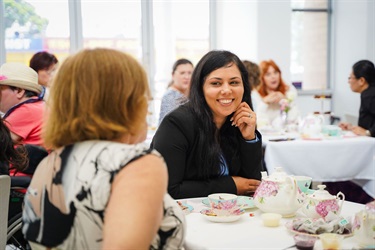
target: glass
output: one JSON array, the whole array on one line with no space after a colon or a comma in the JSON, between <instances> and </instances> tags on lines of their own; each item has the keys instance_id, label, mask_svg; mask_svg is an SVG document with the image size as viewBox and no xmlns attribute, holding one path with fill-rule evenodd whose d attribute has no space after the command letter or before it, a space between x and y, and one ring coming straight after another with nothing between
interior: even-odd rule
<instances>
[{"instance_id":1,"label":"glass","mask_svg":"<svg viewBox=\"0 0 375 250\"><path fill-rule=\"evenodd\" d=\"M328 250L342 249L342 242L344 238L344 236L339 234L329 233L322 233L324 234L320 234L319 237L321 241L323 249Z\"/></svg>"},{"instance_id":2,"label":"glass","mask_svg":"<svg viewBox=\"0 0 375 250\"><path fill-rule=\"evenodd\" d=\"M155 67L153 102L155 114L155 120L158 121L162 96L167 89L168 83L171 81L172 67L176 59L185 58L191 61L195 66L202 56L209 51L209 0L192 1L178 0L172 1L153 1L153 16L155 43ZM194 19L190 16L194 12Z\"/></svg>"},{"instance_id":3,"label":"glass","mask_svg":"<svg viewBox=\"0 0 375 250\"><path fill-rule=\"evenodd\" d=\"M291 72L292 82L302 82L302 90L319 90L327 88L328 48L328 12L292 12L292 35Z\"/></svg>"},{"instance_id":4,"label":"glass","mask_svg":"<svg viewBox=\"0 0 375 250\"><path fill-rule=\"evenodd\" d=\"M113 0L109 2L105 1L82 0L82 26L84 43L83 48L95 48L100 47L111 48L127 52L132 55L140 61L142 61L141 28L141 0L123 1L125 0Z\"/></svg>"},{"instance_id":5,"label":"glass","mask_svg":"<svg viewBox=\"0 0 375 250\"><path fill-rule=\"evenodd\" d=\"M68 2L59 0L39 1L41 0L25 0L23 4L12 4L13 1L4 1L6 11L5 12L5 38L6 62L22 62L28 65L30 60L34 53L41 51L47 51L55 55L60 61L69 55L70 45L69 39L70 35L69 28L69 21Z\"/></svg>"},{"instance_id":6,"label":"glass","mask_svg":"<svg viewBox=\"0 0 375 250\"><path fill-rule=\"evenodd\" d=\"M328 0L314 1L316 0L292 0L291 3L292 10L291 23L291 64L290 68L292 81L297 88L304 90L324 90L328 88L328 73L329 25L329 19L330 15L328 7Z\"/></svg>"}]
</instances>

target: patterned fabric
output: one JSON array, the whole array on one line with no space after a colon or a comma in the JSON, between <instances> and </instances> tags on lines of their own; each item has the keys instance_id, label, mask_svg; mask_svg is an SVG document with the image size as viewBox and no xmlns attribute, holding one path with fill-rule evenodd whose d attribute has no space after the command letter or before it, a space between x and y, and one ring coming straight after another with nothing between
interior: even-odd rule
<instances>
[{"instance_id":1,"label":"patterned fabric","mask_svg":"<svg viewBox=\"0 0 375 250\"><path fill-rule=\"evenodd\" d=\"M187 97L180 92L176 90L172 89L168 89L165 93L162 98L160 111L159 120L159 124L160 124L165 116L172 111L181 105L187 102Z\"/></svg>"},{"instance_id":2,"label":"patterned fabric","mask_svg":"<svg viewBox=\"0 0 375 250\"><path fill-rule=\"evenodd\" d=\"M23 217L23 232L27 240L41 245L58 249L100 249L102 242L102 234L105 211L110 195L112 182L116 174L131 161L149 153L161 156L157 151L148 151L145 144L130 145L105 141L86 141L52 151L41 163L36 171L25 198ZM182 249L184 234L184 214L177 204L167 193L164 199L164 217L160 228L149 249Z\"/></svg>"}]
</instances>

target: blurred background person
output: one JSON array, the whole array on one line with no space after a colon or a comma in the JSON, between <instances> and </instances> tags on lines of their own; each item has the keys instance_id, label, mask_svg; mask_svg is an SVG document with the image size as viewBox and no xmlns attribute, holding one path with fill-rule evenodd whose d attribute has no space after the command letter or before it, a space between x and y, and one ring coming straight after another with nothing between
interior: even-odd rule
<instances>
[{"instance_id":1,"label":"blurred background person","mask_svg":"<svg viewBox=\"0 0 375 250\"><path fill-rule=\"evenodd\" d=\"M197 197L204 197L212 193L230 193L242 195L249 195L256 190L260 182L262 167L262 143L260 133L255 129L256 121L256 116L250 107L250 87L246 70L241 60L235 55L228 51L210 51L200 60L193 73L189 97L189 102L180 106L164 118L157 130L152 142L151 147L159 151L166 161L169 175L168 191L174 199Z\"/></svg>"},{"instance_id":2,"label":"blurred background person","mask_svg":"<svg viewBox=\"0 0 375 250\"><path fill-rule=\"evenodd\" d=\"M36 247L63 249L183 249L184 231L184 214L177 204L167 193L167 172L164 160L158 152L150 150L144 142L147 131L146 115L150 92L148 86L146 73L140 64L131 56L119 51L108 49L86 49L68 58L62 64L51 87L50 116L47 122L44 137L46 142L53 150L38 166L24 200L23 221L23 233L34 249Z\"/></svg>"},{"instance_id":3,"label":"blurred background person","mask_svg":"<svg viewBox=\"0 0 375 250\"><path fill-rule=\"evenodd\" d=\"M35 70L38 74L38 83L44 87L44 90L40 97L44 99L45 100L46 100L49 94L49 89L54 74L57 69L58 65L58 60L55 55L52 54L46 51L42 51L34 54L30 60L29 65L31 68Z\"/></svg>"},{"instance_id":4,"label":"blurred background person","mask_svg":"<svg viewBox=\"0 0 375 250\"><path fill-rule=\"evenodd\" d=\"M355 63L352 67L352 71L348 79L348 82L352 91L360 94L361 100L360 106L359 113L358 125L354 125L349 123L340 123L339 126L344 130L350 130L358 135L375 137L375 70L374 63L368 60L362 60Z\"/></svg>"},{"instance_id":5,"label":"blurred background person","mask_svg":"<svg viewBox=\"0 0 375 250\"><path fill-rule=\"evenodd\" d=\"M259 65L253 62L246 60L242 60L243 63L248 72L248 78L250 85L251 90L255 89L259 86L260 82L260 70Z\"/></svg>"},{"instance_id":6,"label":"blurred background person","mask_svg":"<svg viewBox=\"0 0 375 250\"><path fill-rule=\"evenodd\" d=\"M1 92L0 111L4 113L3 117L11 133L12 138L15 144L31 144L41 146L43 146L43 141L41 136L45 107L45 103L38 97L42 92L42 86L38 84L38 74L31 68L21 63L12 62L3 64L0 68L0 86Z\"/></svg>"},{"instance_id":7,"label":"blurred background person","mask_svg":"<svg viewBox=\"0 0 375 250\"><path fill-rule=\"evenodd\" d=\"M258 64L255 63L247 60L242 60L243 63L248 72L248 79L250 86L251 91L252 91L258 87L260 83L260 69L258 65ZM252 109L256 111L256 107L254 102L252 100Z\"/></svg>"},{"instance_id":8,"label":"blurred background person","mask_svg":"<svg viewBox=\"0 0 375 250\"><path fill-rule=\"evenodd\" d=\"M160 110L159 123L160 124L164 117L170 112L188 100L187 97L189 92L191 77L193 70L193 66L192 62L186 59L182 58L182 59L177 60L174 64L172 68L172 80L162 98Z\"/></svg>"},{"instance_id":9,"label":"blurred background person","mask_svg":"<svg viewBox=\"0 0 375 250\"><path fill-rule=\"evenodd\" d=\"M256 108L255 111L257 114L258 122L258 126L261 127L264 125L272 125L276 118L279 118L283 108L280 101L284 99L287 101L288 108L287 113L287 120L290 122L296 120L299 114L299 111L295 103L297 96L297 89L292 85L287 85L282 78L282 74L280 69L276 63L272 60L264 60L259 65L261 73L260 78L261 81L259 86L252 93L252 100Z\"/></svg>"}]
</instances>

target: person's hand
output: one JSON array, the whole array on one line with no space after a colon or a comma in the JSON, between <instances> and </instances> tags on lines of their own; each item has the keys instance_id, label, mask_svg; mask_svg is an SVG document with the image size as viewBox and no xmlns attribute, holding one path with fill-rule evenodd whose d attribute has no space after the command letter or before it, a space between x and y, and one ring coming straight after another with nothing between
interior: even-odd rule
<instances>
[{"instance_id":1,"label":"person's hand","mask_svg":"<svg viewBox=\"0 0 375 250\"><path fill-rule=\"evenodd\" d=\"M237 194L240 195L247 195L256 191L256 190L260 184L260 181L255 179L249 179L237 176L232 176L233 179L237 188Z\"/></svg>"},{"instance_id":2,"label":"person's hand","mask_svg":"<svg viewBox=\"0 0 375 250\"><path fill-rule=\"evenodd\" d=\"M273 92L272 92L265 97L263 99L264 102L268 104L277 103L279 103L281 99L285 98L285 97L281 92L277 91Z\"/></svg>"},{"instance_id":3,"label":"person's hand","mask_svg":"<svg viewBox=\"0 0 375 250\"><path fill-rule=\"evenodd\" d=\"M349 123L347 123L341 122L343 123L339 123L338 126L343 130L351 130L353 126Z\"/></svg>"},{"instance_id":4,"label":"person's hand","mask_svg":"<svg viewBox=\"0 0 375 250\"><path fill-rule=\"evenodd\" d=\"M363 128L359 126L353 126L351 129L351 131L357 135L364 136L366 136L366 129Z\"/></svg>"},{"instance_id":5,"label":"person's hand","mask_svg":"<svg viewBox=\"0 0 375 250\"><path fill-rule=\"evenodd\" d=\"M245 140L251 140L255 139L256 116L256 115L250 107L246 102L242 102L237 108L237 109L234 113L230 121L232 121L232 126L234 126L238 127L242 135Z\"/></svg>"}]
</instances>

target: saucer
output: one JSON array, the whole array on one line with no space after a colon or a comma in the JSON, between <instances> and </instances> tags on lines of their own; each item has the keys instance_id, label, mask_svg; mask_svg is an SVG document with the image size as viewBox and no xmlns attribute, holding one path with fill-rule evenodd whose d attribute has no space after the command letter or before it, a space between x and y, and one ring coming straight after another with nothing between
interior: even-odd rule
<instances>
[{"instance_id":1,"label":"saucer","mask_svg":"<svg viewBox=\"0 0 375 250\"><path fill-rule=\"evenodd\" d=\"M242 209L246 209L255 208L255 203L254 205L253 197L243 196L238 196L237 203L238 207ZM203 204L209 207L210 205L208 198L206 198L202 200L202 202Z\"/></svg>"},{"instance_id":2,"label":"saucer","mask_svg":"<svg viewBox=\"0 0 375 250\"><path fill-rule=\"evenodd\" d=\"M191 213L194 209L191 205L177 201L177 203L182 210L183 210L185 214L187 214Z\"/></svg>"},{"instance_id":3,"label":"saucer","mask_svg":"<svg viewBox=\"0 0 375 250\"><path fill-rule=\"evenodd\" d=\"M220 222L224 223L238 221L236 220L240 219L241 215L245 213L245 211L241 209L238 209L234 211L231 215L227 216L219 216L214 213L211 209L204 209L200 211L201 214L210 221L215 222Z\"/></svg>"}]
</instances>

